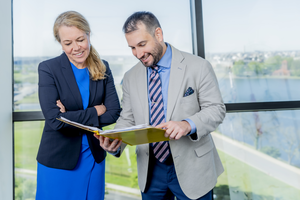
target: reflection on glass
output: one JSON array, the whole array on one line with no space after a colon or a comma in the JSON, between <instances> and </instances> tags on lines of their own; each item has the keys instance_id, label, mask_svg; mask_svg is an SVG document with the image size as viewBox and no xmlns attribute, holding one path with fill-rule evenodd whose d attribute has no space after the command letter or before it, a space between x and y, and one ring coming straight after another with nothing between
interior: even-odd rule
<instances>
[{"instance_id":1,"label":"reflection on glass","mask_svg":"<svg viewBox=\"0 0 300 200\"><path fill-rule=\"evenodd\" d=\"M227 114L226 118L215 133L212 133L216 145L221 156L222 162L225 168L225 172L219 178L216 190L214 190L215 194L220 196L224 195L230 196L230 199L297 199L300 194L300 135L299 131L300 111L271 111L269 112L255 112Z\"/></svg>"},{"instance_id":2,"label":"reflection on glass","mask_svg":"<svg viewBox=\"0 0 300 200\"><path fill-rule=\"evenodd\" d=\"M206 57L212 64L217 75L225 103L244 102L281 101L296 100L300 100L300 93L297 91L300 86L300 42L298 39L300 32L300 27L294 25L300 17L297 7L300 7L300 1L294 0L289 0L284 3L280 1L254 0L243 1L235 0L229 1L213 0L211 1L203 1L204 32Z\"/></svg>"}]
</instances>

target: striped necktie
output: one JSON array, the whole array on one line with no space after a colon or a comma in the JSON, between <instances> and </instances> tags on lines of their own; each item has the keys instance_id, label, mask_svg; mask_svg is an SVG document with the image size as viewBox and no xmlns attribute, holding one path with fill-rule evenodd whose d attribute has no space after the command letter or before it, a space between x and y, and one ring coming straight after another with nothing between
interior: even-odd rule
<instances>
[{"instance_id":1,"label":"striped necktie","mask_svg":"<svg viewBox=\"0 0 300 200\"><path fill-rule=\"evenodd\" d=\"M149 84L149 95L151 103L151 119L150 123L152 126L156 126L160 124L165 122L165 117L164 113L163 100L161 82L158 71L158 66L153 65L155 66L152 66L152 71L150 75ZM168 157L170 154L169 145L167 141L160 141L162 142L158 142L152 143L152 147L153 149L154 155L160 162L164 162Z\"/></svg>"}]
</instances>

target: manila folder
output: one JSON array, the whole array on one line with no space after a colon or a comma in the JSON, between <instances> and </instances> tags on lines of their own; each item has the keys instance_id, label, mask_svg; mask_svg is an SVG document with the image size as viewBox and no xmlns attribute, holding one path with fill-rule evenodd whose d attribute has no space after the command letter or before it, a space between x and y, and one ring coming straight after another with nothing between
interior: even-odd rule
<instances>
[{"instance_id":1,"label":"manila folder","mask_svg":"<svg viewBox=\"0 0 300 200\"><path fill-rule=\"evenodd\" d=\"M109 132L105 133L105 132L106 131L97 133L97 134L102 135L106 137L108 137L112 139L117 139L121 140L125 143L131 145L136 145L150 143L162 141L168 141L169 139L164 136L165 130L157 128L150 126L146 125L148 126L144 128L139 128L137 129L129 126L129 130L123 129L116 129L111 131L113 132Z\"/></svg>"},{"instance_id":2,"label":"manila folder","mask_svg":"<svg viewBox=\"0 0 300 200\"><path fill-rule=\"evenodd\" d=\"M121 129L106 130L104 131L96 127L87 126L67 119L63 117L57 118L57 120L58 120L81 129L92 132L98 135L100 135L113 139L118 139L127 144L132 145L136 145L150 143L162 141L167 141L170 139L165 137L164 136L165 131L166 130L153 127L146 124L139 125Z\"/></svg>"}]
</instances>

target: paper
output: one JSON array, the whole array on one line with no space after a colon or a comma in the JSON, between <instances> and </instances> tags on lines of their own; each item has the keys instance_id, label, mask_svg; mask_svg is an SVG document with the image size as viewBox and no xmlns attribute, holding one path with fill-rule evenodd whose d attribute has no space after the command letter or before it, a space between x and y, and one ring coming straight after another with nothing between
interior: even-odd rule
<instances>
[{"instance_id":1,"label":"paper","mask_svg":"<svg viewBox=\"0 0 300 200\"><path fill-rule=\"evenodd\" d=\"M119 129L108 130L104 131L100 131L100 134L105 134L118 132L127 131L131 131L139 129L148 128L153 128L153 127L146 124L140 124L142 125L132 126L127 128Z\"/></svg>"},{"instance_id":2,"label":"paper","mask_svg":"<svg viewBox=\"0 0 300 200\"><path fill-rule=\"evenodd\" d=\"M74 126L78 128L84 129L84 130L92 132L97 133L101 132L102 130L96 127L93 127L81 124L67 119L63 117L59 117L61 118L55 118L58 120L68 124Z\"/></svg>"}]
</instances>

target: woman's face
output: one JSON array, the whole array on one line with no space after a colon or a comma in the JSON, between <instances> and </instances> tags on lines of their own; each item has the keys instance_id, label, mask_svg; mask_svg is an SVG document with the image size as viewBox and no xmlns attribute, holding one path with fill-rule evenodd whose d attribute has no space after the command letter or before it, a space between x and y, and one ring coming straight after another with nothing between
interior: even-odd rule
<instances>
[{"instance_id":1,"label":"woman's face","mask_svg":"<svg viewBox=\"0 0 300 200\"><path fill-rule=\"evenodd\" d=\"M61 26L59 29L59 36L61 40L61 42L62 48L68 57L71 62L79 69L87 67L85 62L90 52L90 41L89 34L87 34L83 31L73 26L69 27L65 26Z\"/></svg>"}]
</instances>

